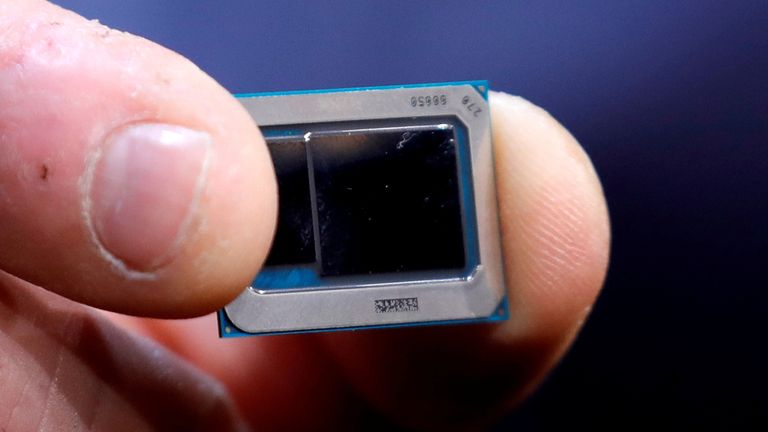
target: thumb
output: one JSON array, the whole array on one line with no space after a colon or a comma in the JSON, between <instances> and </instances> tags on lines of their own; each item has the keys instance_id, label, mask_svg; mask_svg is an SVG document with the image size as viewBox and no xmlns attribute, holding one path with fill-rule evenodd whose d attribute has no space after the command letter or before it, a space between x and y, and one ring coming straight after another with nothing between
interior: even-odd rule
<instances>
[{"instance_id":1,"label":"thumb","mask_svg":"<svg viewBox=\"0 0 768 432\"><path fill-rule=\"evenodd\" d=\"M246 111L220 86L183 57L143 39L104 27L44 1L9 1L0 5L0 269L83 303L120 312L153 316L177 317L201 314L224 305L248 284L266 255L275 225L276 187L270 160L263 138Z\"/></svg>"}]
</instances>

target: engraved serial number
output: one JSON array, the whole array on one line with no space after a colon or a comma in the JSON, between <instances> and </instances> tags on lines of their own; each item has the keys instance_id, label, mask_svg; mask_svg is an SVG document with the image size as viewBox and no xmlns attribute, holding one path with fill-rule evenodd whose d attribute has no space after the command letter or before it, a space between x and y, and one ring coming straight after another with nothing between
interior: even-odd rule
<instances>
[{"instance_id":1,"label":"engraved serial number","mask_svg":"<svg viewBox=\"0 0 768 432\"><path fill-rule=\"evenodd\" d=\"M417 312L419 309L418 298L414 297L415 298L404 298L386 299L374 300L375 309L376 313L406 312Z\"/></svg>"},{"instance_id":2,"label":"engraved serial number","mask_svg":"<svg viewBox=\"0 0 768 432\"><path fill-rule=\"evenodd\" d=\"M410 99L410 103L412 107L430 107L443 106L448 103L447 96L446 94L433 94L435 95L417 96L412 96Z\"/></svg>"},{"instance_id":3,"label":"engraved serial number","mask_svg":"<svg viewBox=\"0 0 768 432\"><path fill-rule=\"evenodd\" d=\"M462 99L461 102L465 107L474 117L478 117L482 110L481 106L474 101L469 95L465 95Z\"/></svg>"}]
</instances>

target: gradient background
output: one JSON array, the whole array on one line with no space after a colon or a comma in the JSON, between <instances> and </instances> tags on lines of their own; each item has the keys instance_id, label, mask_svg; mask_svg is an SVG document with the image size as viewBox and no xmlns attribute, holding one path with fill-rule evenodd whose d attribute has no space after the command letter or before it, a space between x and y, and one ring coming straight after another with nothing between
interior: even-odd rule
<instances>
[{"instance_id":1,"label":"gradient background","mask_svg":"<svg viewBox=\"0 0 768 432\"><path fill-rule=\"evenodd\" d=\"M612 429L749 429L768 426L768 357L766 353L768 314L768 1L672 1L491 2L341 1L274 2L181 0L58 0L60 4L109 25L150 38L189 57L232 92L254 92L480 79L489 79L491 87L524 96L547 109L574 133L590 154L604 183L613 223L613 254L606 287L574 348L536 394L497 428L501 430Z\"/></svg>"}]
</instances>

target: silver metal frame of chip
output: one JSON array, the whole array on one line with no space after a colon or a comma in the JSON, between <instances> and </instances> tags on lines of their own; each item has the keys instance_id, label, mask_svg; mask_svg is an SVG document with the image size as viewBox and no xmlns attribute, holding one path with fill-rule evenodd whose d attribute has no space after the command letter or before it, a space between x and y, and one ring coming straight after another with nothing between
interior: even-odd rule
<instances>
[{"instance_id":1,"label":"silver metal frame of chip","mask_svg":"<svg viewBox=\"0 0 768 432\"><path fill-rule=\"evenodd\" d=\"M395 283L369 284L357 287L311 289L288 291L247 289L222 311L236 330L228 325L221 329L223 336L230 332L267 333L416 324L463 320L487 320L506 316L504 283L491 136L489 106L482 94L470 82L419 87L376 88L322 93L295 93L242 97L240 101L260 126L343 122L400 118L418 118L454 116L466 127L470 148L479 252L479 264L474 272L465 278L418 280ZM381 313L381 301L417 300L398 311ZM447 103L427 106L411 102L445 94Z\"/></svg>"}]
</instances>

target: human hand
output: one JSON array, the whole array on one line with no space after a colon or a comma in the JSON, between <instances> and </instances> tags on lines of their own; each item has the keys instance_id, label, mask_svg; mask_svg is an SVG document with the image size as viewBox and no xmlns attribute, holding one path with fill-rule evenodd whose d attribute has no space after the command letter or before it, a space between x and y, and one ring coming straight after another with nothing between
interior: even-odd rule
<instances>
[{"instance_id":1,"label":"human hand","mask_svg":"<svg viewBox=\"0 0 768 432\"><path fill-rule=\"evenodd\" d=\"M452 326L219 340L213 316L184 320L160 320L202 315L224 306L246 286L265 258L275 225L276 188L268 152L255 124L235 99L187 60L148 41L103 27L42 1L5 0L0 3L0 390L0 427L8 431L89 429L102 430L348 429L368 427L471 428L490 423L528 394L566 351L588 313L605 275L609 240L608 219L601 188L588 159L574 139L549 114L521 99L499 93L491 96L500 213L511 319L498 325ZM147 318L136 318L98 311L86 305Z\"/></svg>"}]
</instances>

